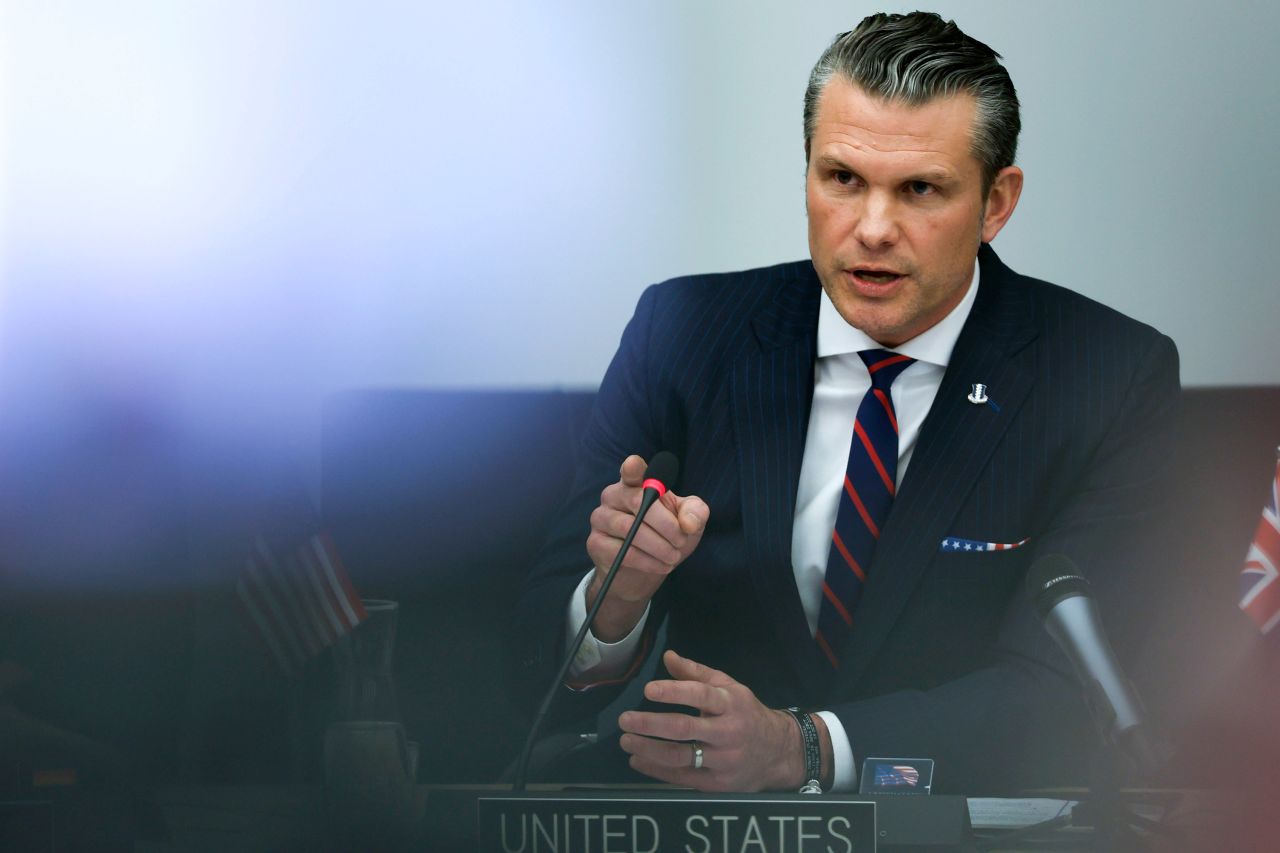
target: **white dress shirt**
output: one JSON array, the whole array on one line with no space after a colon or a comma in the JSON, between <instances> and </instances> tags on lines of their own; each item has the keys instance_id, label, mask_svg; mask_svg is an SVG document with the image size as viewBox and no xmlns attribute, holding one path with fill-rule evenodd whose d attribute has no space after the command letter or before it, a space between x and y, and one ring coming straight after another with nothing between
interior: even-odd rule
<instances>
[{"instance_id":1,"label":"white dress shirt","mask_svg":"<svg viewBox=\"0 0 1280 853\"><path fill-rule=\"evenodd\" d=\"M819 310L814 390L793 519L792 562L797 588L811 633L816 632L822 599L822 588L849 452L853 423L862 398L871 387L870 374L857 353L865 349L887 349L845 321L824 291ZM936 395L957 340L972 307L980 283L976 262L973 277L964 298L944 319L915 338L890 350L916 360L894 380L890 393L899 427L897 481L900 485L911 458L922 425ZM589 631L568 676L576 682L604 680L623 674L633 661L648 614L648 609L632 632L616 643L602 643ZM834 755L833 791L853 791L857 770L848 736L834 712L818 712L830 732ZM594 570L586 574L570 599L567 626L567 642L573 639L586 618L585 594Z\"/></svg>"}]
</instances>

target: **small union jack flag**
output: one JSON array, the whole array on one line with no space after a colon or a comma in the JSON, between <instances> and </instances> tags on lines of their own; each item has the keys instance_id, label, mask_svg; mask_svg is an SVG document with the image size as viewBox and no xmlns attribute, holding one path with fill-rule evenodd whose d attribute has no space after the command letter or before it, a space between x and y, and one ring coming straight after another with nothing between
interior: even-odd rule
<instances>
[{"instance_id":1,"label":"small union jack flag","mask_svg":"<svg viewBox=\"0 0 1280 853\"><path fill-rule=\"evenodd\" d=\"M1245 560L1240 579L1242 596L1239 605L1254 621L1264 635L1270 633L1280 621L1280 581L1276 581L1280 568L1280 514L1277 507L1280 502L1280 448L1277 448L1276 475L1271 484L1269 501L1262 511L1262 516ZM1275 635L1280 637L1280 630Z\"/></svg>"},{"instance_id":2,"label":"small union jack flag","mask_svg":"<svg viewBox=\"0 0 1280 853\"><path fill-rule=\"evenodd\" d=\"M972 552L1013 550L1020 547L1030 540L1025 538L1017 542L1009 543L989 542L953 537L947 537L942 540L939 550L943 552Z\"/></svg>"}]
</instances>

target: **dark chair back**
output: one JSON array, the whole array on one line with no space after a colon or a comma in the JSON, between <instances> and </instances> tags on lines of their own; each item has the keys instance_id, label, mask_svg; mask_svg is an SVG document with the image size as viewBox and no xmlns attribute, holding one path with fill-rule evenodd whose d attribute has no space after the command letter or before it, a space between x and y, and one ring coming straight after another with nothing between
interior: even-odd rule
<instances>
[{"instance_id":1,"label":"dark chair back","mask_svg":"<svg viewBox=\"0 0 1280 853\"><path fill-rule=\"evenodd\" d=\"M504 691L503 642L524 569L533 558L571 482L576 448L594 393L566 391L373 391L349 391L330 398L324 412L322 440L322 516L361 595L396 599L402 605L394 659L401 714L412 739L420 741L420 781L492 782L519 748L527 724Z\"/></svg>"}]
</instances>

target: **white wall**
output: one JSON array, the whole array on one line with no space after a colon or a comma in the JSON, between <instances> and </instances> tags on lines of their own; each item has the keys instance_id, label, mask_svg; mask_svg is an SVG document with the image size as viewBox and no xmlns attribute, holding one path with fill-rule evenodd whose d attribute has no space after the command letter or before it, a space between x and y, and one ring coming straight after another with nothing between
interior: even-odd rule
<instances>
[{"instance_id":1,"label":"white wall","mask_svg":"<svg viewBox=\"0 0 1280 853\"><path fill-rule=\"evenodd\" d=\"M749 267L806 255L799 103L809 68L829 41L876 7L862 3L475 1L442 8L416 2L18 2L3 8L3 289L0 293L0 365L11 384L63 395L148 393L187 401L214 423L297 418L329 390L358 385L592 386L598 381L642 287L675 274ZM1278 66L1270 39L1280 27L1280 3L944 2L936 7L1003 54L1025 105L1020 160L1028 175L1022 205L995 246L1013 267L1079 290L1157 325L1179 342L1186 384L1280 383L1277 206L1280 194Z\"/></svg>"}]
</instances>

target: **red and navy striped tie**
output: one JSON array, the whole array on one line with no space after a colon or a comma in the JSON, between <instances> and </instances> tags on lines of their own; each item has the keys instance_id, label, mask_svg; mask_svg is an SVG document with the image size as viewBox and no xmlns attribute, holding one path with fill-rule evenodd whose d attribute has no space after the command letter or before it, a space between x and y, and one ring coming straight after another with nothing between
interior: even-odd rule
<instances>
[{"instance_id":1,"label":"red and navy striped tie","mask_svg":"<svg viewBox=\"0 0 1280 853\"><path fill-rule=\"evenodd\" d=\"M866 579L866 572L895 493L898 452L898 424L889 391L893 381L915 361L911 357L875 348L858 353L868 368L872 383L858 409L823 587L823 597L815 640L833 668L840 668L839 654L853 626L853 613Z\"/></svg>"}]
</instances>

